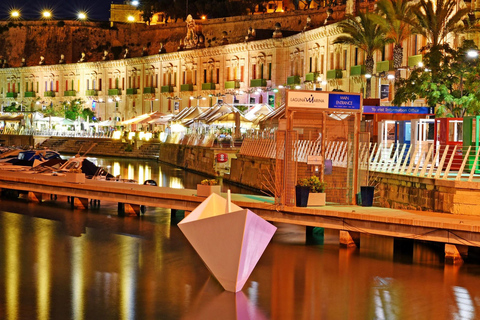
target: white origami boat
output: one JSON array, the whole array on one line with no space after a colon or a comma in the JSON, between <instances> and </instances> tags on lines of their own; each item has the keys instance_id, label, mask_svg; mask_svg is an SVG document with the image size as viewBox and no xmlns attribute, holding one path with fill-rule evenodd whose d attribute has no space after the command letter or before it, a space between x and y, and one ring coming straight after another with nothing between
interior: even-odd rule
<instances>
[{"instance_id":1,"label":"white origami boat","mask_svg":"<svg viewBox=\"0 0 480 320\"><path fill-rule=\"evenodd\" d=\"M241 290L270 241L277 228L248 209L243 209L233 204L229 201L216 194L212 194L179 223L179 227L213 275L226 291L237 292Z\"/></svg>"}]
</instances>

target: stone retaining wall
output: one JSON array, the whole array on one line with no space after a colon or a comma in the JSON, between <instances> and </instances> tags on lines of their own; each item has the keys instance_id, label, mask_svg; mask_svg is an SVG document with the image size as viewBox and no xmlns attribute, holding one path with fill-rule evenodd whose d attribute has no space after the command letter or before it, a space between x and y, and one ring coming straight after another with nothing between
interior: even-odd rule
<instances>
[{"instance_id":1,"label":"stone retaining wall","mask_svg":"<svg viewBox=\"0 0 480 320\"><path fill-rule=\"evenodd\" d=\"M375 197L381 207L427 211L432 211L456 214L476 215L480 215L480 182L474 182L432 179L385 173L374 173L374 179L376 183Z\"/></svg>"}]
</instances>

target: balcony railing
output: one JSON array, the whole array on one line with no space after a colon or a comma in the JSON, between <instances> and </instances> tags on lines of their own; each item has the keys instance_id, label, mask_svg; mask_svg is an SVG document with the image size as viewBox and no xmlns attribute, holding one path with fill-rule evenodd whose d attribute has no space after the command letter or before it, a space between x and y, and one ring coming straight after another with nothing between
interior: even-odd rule
<instances>
[{"instance_id":1,"label":"balcony railing","mask_svg":"<svg viewBox=\"0 0 480 320\"><path fill-rule=\"evenodd\" d=\"M137 88L129 88L126 90L126 94L129 95L137 94Z\"/></svg>"},{"instance_id":2,"label":"balcony railing","mask_svg":"<svg viewBox=\"0 0 480 320\"><path fill-rule=\"evenodd\" d=\"M28 91L24 93L24 97L27 98L32 98L36 97L36 92L32 91Z\"/></svg>"},{"instance_id":3,"label":"balcony railing","mask_svg":"<svg viewBox=\"0 0 480 320\"><path fill-rule=\"evenodd\" d=\"M53 91L45 91L44 93L44 97L55 97L55 92Z\"/></svg>"},{"instance_id":4,"label":"balcony railing","mask_svg":"<svg viewBox=\"0 0 480 320\"><path fill-rule=\"evenodd\" d=\"M203 83L202 86L202 90L215 90L216 88L216 84L214 83Z\"/></svg>"},{"instance_id":5,"label":"balcony railing","mask_svg":"<svg viewBox=\"0 0 480 320\"><path fill-rule=\"evenodd\" d=\"M7 98L16 98L18 94L19 93L13 92L7 92L6 95Z\"/></svg>"},{"instance_id":6,"label":"balcony railing","mask_svg":"<svg viewBox=\"0 0 480 320\"><path fill-rule=\"evenodd\" d=\"M98 91L96 90L86 90L86 91L85 95L88 96L96 96L98 95Z\"/></svg>"},{"instance_id":7,"label":"balcony railing","mask_svg":"<svg viewBox=\"0 0 480 320\"><path fill-rule=\"evenodd\" d=\"M225 89L239 89L240 87L240 81L236 80L232 81L226 81L225 84Z\"/></svg>"},{"instance_id":8,"label":"balcony railing","mask_svg":"<svg viewBox=\"0 0 480 320\"><path fill-rule=\"evenodd\" d=\"M287 77L287 85L295 85L300 84L300 76L296 75L295 76L291 76Z\"/></svg>"},{"instance_id":9,"label":"balcony railing","mask_svg":"<svg viewBox=\"0 0 480 320\"><path fill-rule=\"evenodd\" d=\"M109 89L108 91L108 95L111 96L116 96L121 95L121 89Z\"/></svg>"},{"instance_id":10,"label":"balcony railing","mask_svg":"<svg viewBox=\"0 0 480 320\"><path fill-rule=\"evenodd\" d=\"M337 79L341 79L343 77L343 73L341 69L332 69L327 71L327 80Z\"/></svg>"},{"instance_id":11,"label":"balcony railing","mask_svg":"<svg viewBox=\"0 0 480 320\"><path fill-rule=\"evenodd\" d=\"M155 87L144 87L143 89L143 93L146 94L154 94L155 92Z\"/></svg>"},{"instance_id":12,"label":"balcony railing","mask_svg":"<svg viewBox=\"0 0 480 320\"><path fill-rule=\"evenodd\" d=\"M182 84L180 87L180 91L193 91L193 84Z\"/></svg>"},{"instance_id":13,"label":"balcony railing","mask_svg":"<svg viewBox=\"0 0 480 320\"><path fill-rule=\"evenodd\" d=\"M376 71L377 73L382 72L387 72L393 70L393 60L387 60L383 61L377 62L377 66Z\"/></svg>"},{"instance_id":14,"label":"balcony railing","mask_svg":"<svg viewBox=\"0 0 480 320\"><path fill-rule=\"evenodd\" d=\"M250 82L250 87L266 87L267 85L267 80L265 79L251 79Z\"/></svg>"},{"instance_id":15,"label":"balcony railing","mask_svg":"<svg viewBox=\"0 0 480 320\"><path fill-rule=\"evenodd\" d=\"M366 71L365 65L357 65L355 66L351 66L350 71L350 76L358 76L363 75L367 72Z\"/></svg>"},{"instance_id":16,"label":"balcony railing","mask_svg":"<svg viewBox=\"0 0 480 320\"><path fill-rule=\"evenodd\" d=\"M74 90L66 90L68 91L64 91L64 96L76 96L76 91Z\"/></svg>"},{"instance_id":17,"label":"balcony railing","mask_svg":"<svg viewBox=\"0 0 480 320\"><path fill-rule=\"evenodd\" d=\"M423 61L423 55L421 54L417 55L416 55L408 57L408 66L411 68L417 67L419 63Z\"/></svg>"},{"instance_id":18,"label":"balcony railing","mask_svg":"<svg viewBox=\"0 0 480 320\"><path fill-rule=\"evenodd\" d=\"M317 81L318 76L319 78L320 73L318 72L313 72L311 73L307 73L305 76L305 81L309 81L313 82Z\"/></svg>"},{"instance_id":19,"label":"balcony railing","mask_svg":"<svg viewBox=\"0 0 480 320\"><path fill-rule=\"evenodd\" d=\"M161 86L161 93L167 93L172 92L174 91L174 87L170 85L165 85L167 86Z\"/></svg>"}]
</instances>

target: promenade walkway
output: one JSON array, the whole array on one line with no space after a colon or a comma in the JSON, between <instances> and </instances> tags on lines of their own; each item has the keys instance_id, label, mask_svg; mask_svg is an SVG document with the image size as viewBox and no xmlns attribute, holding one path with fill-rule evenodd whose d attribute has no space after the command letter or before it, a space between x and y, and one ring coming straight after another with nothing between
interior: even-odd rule
<instances>
[{"instance_id":1,"label":"promenade walkway","mask_svg":"<svg viewBox=\"0 0 480 320\"><path fill-rule=\"evenodd\" d=\"M287 223L306 226L336 229L340 231L341 244L352 245L357 243L360 234L368 234L438 242L442 242L458 251L457 246L469 246L480 247L480 216L458 215L419 211L413 211L375 207L366 207L351 205L342 205L330 204L320 207L289 207L276 205L272 197L254 195L232 194L231 198L234 203L241 207L249 209L269 221ZM197 207L204 199L196 195L196 189L179 189L110 181L88 180L82 184L78 184L67 182L65 176L55 176L17 172L1 171L0 178L0 188L28 192L30 200L41 201L45 195L59 195L72 197L87 209L89 200L112 201L137 208L141 205L168 208L175 210L184 210L188 213Z\"/></svg>"}]
</instances>

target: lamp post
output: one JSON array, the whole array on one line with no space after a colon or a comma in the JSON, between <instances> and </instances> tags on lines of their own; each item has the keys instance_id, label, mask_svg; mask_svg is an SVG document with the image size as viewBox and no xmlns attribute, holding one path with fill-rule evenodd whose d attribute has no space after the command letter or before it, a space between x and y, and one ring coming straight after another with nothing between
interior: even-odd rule
<instances>
[{"instance_id":1,"label":"lamp post","mask_svg":"<svg viewBox=\"0 0 480 320\"><path fill-rule=\"evenodd\" d=\"M200 95L196 96L190 96L190 100L195 100L193 99L197 100L196 108L197 107L199 107L199 100L206 100L206 98Z\"/></svg>"}]
</instances>

